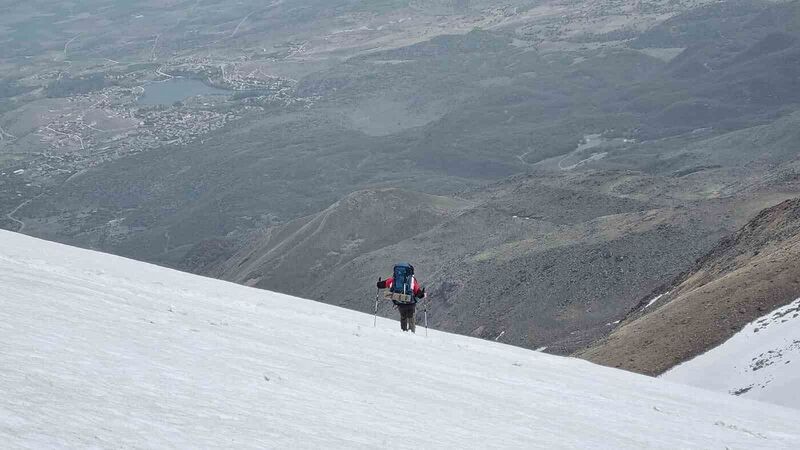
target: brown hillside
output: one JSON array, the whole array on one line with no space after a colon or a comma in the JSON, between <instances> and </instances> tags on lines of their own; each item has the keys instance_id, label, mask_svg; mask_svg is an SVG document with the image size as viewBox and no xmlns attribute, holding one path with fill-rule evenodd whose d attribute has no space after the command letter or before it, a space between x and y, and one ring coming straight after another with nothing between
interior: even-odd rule
<instances>
[{"instance_id":1,"label":"brown hillside","mask_svg":"<svg viewBox=\"0 0 800 450\"><path fill-rule=\"evenodd\" d=\"M800 199L793 199L764 210L735 234L723 240L710 252L698 261L693 269L676 280L669 292L647 309L640 309L631 315L612 334L576 355L594 362L656 376L678 364L721 344L749 322L771 310L788 303L800 296Z\"/></svg>"}]
</instances>

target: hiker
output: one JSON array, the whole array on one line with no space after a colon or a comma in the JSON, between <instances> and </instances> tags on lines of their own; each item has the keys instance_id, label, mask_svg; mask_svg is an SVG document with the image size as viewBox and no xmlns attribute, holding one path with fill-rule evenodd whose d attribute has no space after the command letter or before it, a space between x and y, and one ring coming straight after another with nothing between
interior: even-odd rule
<instances>
[{"instance_id":1,"label":"hiker","mask_svg":"<svg viewBox=\"0 0 800 450\"><path fill-rule=\"evenodd\" d=\"M401 318L400 322L402 331L408 331L415 332L415 315L416 303L421 299L425 297L425 288L421 287L414 276L414 269L412 265L407 263L399 263L394 266L393 276L385 280L381 280L377 282L377 289L387 289L385 298L393 301L400 313Z\"/></svg>"}]
</instances>

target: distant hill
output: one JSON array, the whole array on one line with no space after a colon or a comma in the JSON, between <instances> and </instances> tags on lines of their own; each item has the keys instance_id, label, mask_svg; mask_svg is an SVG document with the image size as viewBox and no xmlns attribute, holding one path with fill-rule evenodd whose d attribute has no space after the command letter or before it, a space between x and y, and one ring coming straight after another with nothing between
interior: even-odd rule
<instances>
[{"instance_id":1,"label":"distant hill","mask_svg":"<svg viewBox=\"0 0 800 450\"><path fill-rule=\"evenodd\" d=\"M268 287L286 292L302 292L360 255L394 244L424 232L456 215L472 204L467 201L390 188L356 192L345 197L318 214L293 221L281 226L268 229L244 244L238 253L208 274L256 287ZM354 287L343 280L330 288L347 296Z\"/></svg>"}]
</instances>

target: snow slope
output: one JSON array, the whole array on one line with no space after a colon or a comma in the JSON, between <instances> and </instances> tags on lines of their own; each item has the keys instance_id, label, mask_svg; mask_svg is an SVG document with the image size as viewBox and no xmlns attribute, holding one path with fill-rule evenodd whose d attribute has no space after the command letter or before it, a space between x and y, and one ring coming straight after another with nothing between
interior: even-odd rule
<instances>
[{"instance_id":1,"label":"snow slope","mask_svg":"<svg viewBox=\"0 0 800 450\"><path fill-rule=\"evenodd\" d=\"M432 331L429 336L403 334L395 321L380 319L372 329L372 317L327 305L186 274L154 266L0 231L0 440L3 448L368 448L381 447L404 448L800 448L799 414L792 410L515 347Z\"/></svg>"},{"instance_id":2,"label":"snow slope","mask_svg":"<svg viewBox=\"0 0 800 450\"><path fill-rule=\"evenodd\" d=\"M750 323L739 332L717 347L670 370L662 375L664 379L791 407L800 408L800 298Z\"/></svg>"}]
</instances>

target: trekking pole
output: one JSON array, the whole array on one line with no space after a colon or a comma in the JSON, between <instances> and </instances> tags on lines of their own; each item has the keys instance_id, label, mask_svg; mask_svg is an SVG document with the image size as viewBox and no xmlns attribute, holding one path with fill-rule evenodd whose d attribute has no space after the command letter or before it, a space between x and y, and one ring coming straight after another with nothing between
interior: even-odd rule
<instances>
[{"instance_id":1,"label":"trekking pole","mask_svg":"<svg viewBox=\"0 0 800 450\"><path fill-rule=\"evenodd\" d=\"M379 287L376 292L375 302L374 311L374 322L373 327L376 327L377 319L378 304L379 300L380 290ZM379 283L383 279L379 277Z\"/></svg>"},{"instance_id":2,"label":"trekking pole","mask_svg":"<svg viewBox=\"0 0 800 450\"><path fill-rule=\"evenodd\" d=\"M424 314L425 332L426 338L428 335L428 328L427 315L428 305L429 301L426 299L425 303Z\"/></svg>"}]
</instances>

